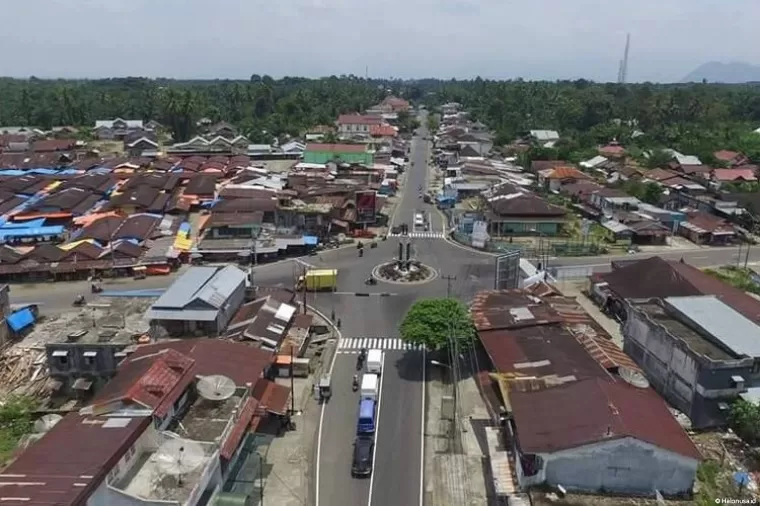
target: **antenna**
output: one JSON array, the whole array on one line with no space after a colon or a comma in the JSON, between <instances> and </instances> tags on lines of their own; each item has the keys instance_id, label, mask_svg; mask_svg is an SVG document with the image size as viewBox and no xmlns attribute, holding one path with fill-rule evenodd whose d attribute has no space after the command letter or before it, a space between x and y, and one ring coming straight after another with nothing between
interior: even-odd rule
<instances>
[{"instance_id":1,"label":"antenna","mask_svg":"<svg viewBox=\"0 0 760 506\"><path fill-rule=\"evenodd\" d=\"M618 84L625 84L627 80L628 66L629 53L630 45L630 32L626 37L626 42L623 59L620 62L618 77Z\"/></svg>"},{"instance_id":2,"label":"antenna","mask_svg":"<svg viewBox=\"0 0 760 506\"><path fill-rule=\"evenodd\" d=\"M228 399L233 396L236 390L236 386L233 380L226 376L220 375L201 376L197 382L196 387L200 396L205 399L213 401L220 401Z\"/></svg>"},{"instance_id":3,"label":"antenna","mask_svg":"<svg viewBox=\"0 0 760 506\"><path fill-rule=\"evenodd\" d=\"M48 414L41 417L35 421L34 426L34 431L39 434L44 434L51 430L62 418L62 416L58 414Z\"/></svg>"},{"instance_id":4,"label":"antenna","mask_svg":"<svg viewBox=\"0 0 760 506\"><path fill-rule=\"evenodd\" d=\"M635 387L643 389L649 388L650 384L646 377L638 371L622 366L618 370L618 374L621 378L624 381Z\"/></svg>"}]
</instances>

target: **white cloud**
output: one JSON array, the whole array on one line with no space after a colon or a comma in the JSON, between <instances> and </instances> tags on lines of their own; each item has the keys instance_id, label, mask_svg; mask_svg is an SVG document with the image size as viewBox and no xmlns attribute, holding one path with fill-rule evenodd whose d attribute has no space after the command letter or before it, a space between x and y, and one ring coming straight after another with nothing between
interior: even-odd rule
<instances>
[{"instance_id":1,"label":"white cloud","mask_svg":"<svg viewBox=\"0 0 760 506\"><path fill-rule=\"evenodd\" d=\"M0 68L4 74L19 76L87 76L138 75L192 77L246 77L251 74L296 75L363 74L366 65L374 76L419 77L423 76L559 78L585 77L600 80L614 80L627 31L632 34L629 77L634 80L676 80L706 61L755 61L760 35L752 23L760 17L760 3L752 0L516 0L294 0L279 1L247 0L27 0L3 5L0 38Z\"/></svg>"}]
</instances>

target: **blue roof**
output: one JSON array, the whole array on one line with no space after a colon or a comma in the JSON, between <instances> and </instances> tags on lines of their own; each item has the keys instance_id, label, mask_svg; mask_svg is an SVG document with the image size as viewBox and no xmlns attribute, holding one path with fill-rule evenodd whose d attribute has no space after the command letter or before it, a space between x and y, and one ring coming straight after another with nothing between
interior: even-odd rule
<instances>
[{"instance_id":1,"label":"blue roof","mask_svg":"<svg viewBox=\"0 0 760 506\"><path fill-rule=\"evenodd\" d=\"M27 173L26 172L22 170L14 169L6 169L4 170L0 170L0 176L22 176Z\"/></svg>"},{"instance_id":2,"label":"blue roof","mask_svg":"<svg viewBox=\"0 0 760 506\"><path fill-rule=\"evenodd\" d=\"M45 236L60 235L65 232L65 228L62 226L46 226L46 227L11 229L0 229L0 241L10 238L35 237Z\"/></svg>"},{"instance_id":3,"label":"blue roof","mask_svg":"<svg viewBox=\"0 0 760 506\"><path fill-rule=\"evenodd\" d=\"M60 171L55 169L41 168L35 168L28 171L30 174L43 175L55 175L59 173Z\"/></svg>"},{"instance_id":4,"label":"blue roof","mask_svg":"<svg viewBox=\"0 0 760 506\"><path fill-rule=\"evenodd\" d=\"M13 313L7 318L7 322L10 328L15 332L22 330L30 325L34 323L34 316L32 312L29 308L25 308L17 312Z\"/></svg>"},{"instance_id":5,"label":"blue roof","mask_svg":"<svg viewBox=\"0 0 760 506\"><path fill-rule=\"evenodd\" d=\"M80 170L76 169L64 169L59 172L60 175L75 175L80 173Z\"/></svg>"},{"instance_id":6,"label":"blue roof","mask_svg":"<svg viewBox=\"0 0 760 506\"><path fill-rule=\"evenodd\" d=\"M31 220L19 222L12 222L4 223L0 228L5 229L20 229L39 228L44 226L45 218L40 218Z\"/></svg>"},{"instance_id":7,"label":"blue roof","mask_svg":"<svg viewBox=\"0 0 760 506\"><path fill-rule=\"evenodd\" d=\"M317 245L319 241L317 236L309 236L305 235L303 236L304 244L307 245Z\"/></svg>"}]
</instances>

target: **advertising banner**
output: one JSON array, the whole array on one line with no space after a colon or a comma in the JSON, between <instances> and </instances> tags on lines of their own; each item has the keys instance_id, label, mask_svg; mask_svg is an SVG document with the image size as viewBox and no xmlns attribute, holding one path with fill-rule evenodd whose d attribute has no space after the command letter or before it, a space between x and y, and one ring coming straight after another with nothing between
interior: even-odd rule
<instances>
[{"instance_id":1,"label":"advertising banner","mask_svg":"<svg viewBox=\"0 0 760 506\"><path fill-rule=\"evenodd\" d=\"M355 195L357 218L356 223L369 224L375 223L376 219L376 204L377 198L376 191L372 190L368 190L364 191L358 191Z\"/></svg>"}]
</instances>

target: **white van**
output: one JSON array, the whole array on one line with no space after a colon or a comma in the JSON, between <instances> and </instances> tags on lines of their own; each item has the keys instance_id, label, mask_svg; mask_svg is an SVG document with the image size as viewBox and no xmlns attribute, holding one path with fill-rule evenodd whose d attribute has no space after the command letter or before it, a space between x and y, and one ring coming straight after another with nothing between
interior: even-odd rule
<instances>
[{"instance_id":1,"label":"white van","mask_svg":"<svg viewBox=\"0 0 760 506\"><path fill-rule=\"evenodd\" d=\"M383 354L382 350L376 349L372 349L367 352L366 367L367 373L372 373L380 375L382 373L383 359Z\"/></svg>"},{"instance_id":2,"label":"white van","mask_svg":"<svg viewBox=\"0 0 760 506\"><path fill-rule=\"evenodd\" d=\"M423 215L419 214L418 213L415 217L415 226L423 226L424 224L424 219Z\"/></svg>"},{"instance_id":3,"label":"white van","mask_svg":"<svg viewBox=\"0 0 760 506\"><path fill-rule=\"evenodd\" d=\"M378 400L379 390L379 376L376 374L371 374L367 373L369 374L364 374L362 378L360 394L362 399L370 399L376 401Z\"/></svg>"}]
</instances>

